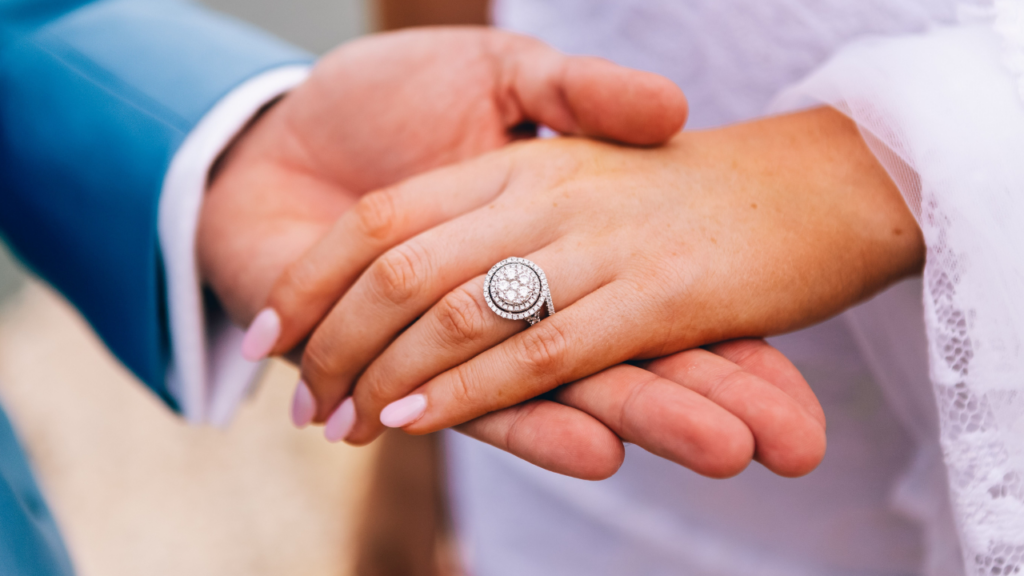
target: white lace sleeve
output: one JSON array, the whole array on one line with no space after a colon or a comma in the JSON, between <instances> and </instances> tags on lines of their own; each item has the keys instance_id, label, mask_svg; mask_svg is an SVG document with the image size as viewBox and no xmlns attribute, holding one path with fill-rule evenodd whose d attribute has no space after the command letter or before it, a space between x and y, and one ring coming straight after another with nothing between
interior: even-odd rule
<instances>
[{"instance_id":1,"label":"white lace sleeve","mask_svg":"<svg viewBox=\"0 0 1024 576\"><path fill-rule=\"evenodd\" d=\"M937 28L923 35L866 40L847 47L807 79L781 94L774 109L789 110L815 103L828 103L856 120L866 140L900 188L918 220L928 246L923 291L931 375L939 411L941 441L967 574L1003 575L1024 573L1024 0L997 1L985 22L974 21L955 28Z\"/></svg>"}]
</instances>

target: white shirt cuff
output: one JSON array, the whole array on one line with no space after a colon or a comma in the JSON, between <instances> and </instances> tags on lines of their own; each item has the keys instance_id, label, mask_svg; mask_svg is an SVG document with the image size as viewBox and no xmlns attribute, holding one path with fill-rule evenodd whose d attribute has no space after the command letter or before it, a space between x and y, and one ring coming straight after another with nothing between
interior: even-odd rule
<instances>
[{"instance_id":1,"label":"white shirt cuff","mask_svg":"<svg viewBox=\"0 0 1024 576\"><path fill-rule=\"evenodd\" d=\"M221 427L228 423L258 377L263 363L248 362L240 354L243 330L233 325L220 310L205 310L196 255L196 235L198 220L210 169L223 150L264 105L301 83L308 77L310 66L288 65L265 72L238 86L218 102L190 132L172 159L163 184L158 217L158 233L165 271L172 354L167 376L168 389L176 399L186 420L194 424L206 423Z\"/></svg>"}]
</instances>

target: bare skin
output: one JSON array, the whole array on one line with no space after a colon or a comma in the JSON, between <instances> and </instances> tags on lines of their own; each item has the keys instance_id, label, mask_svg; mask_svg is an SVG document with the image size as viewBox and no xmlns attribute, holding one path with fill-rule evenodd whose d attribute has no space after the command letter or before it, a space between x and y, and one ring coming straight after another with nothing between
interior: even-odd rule
<instances>
[{"instance_id":1,"label":"bare skin","mask_svg":"<svg viewBox=\"0 0 1024 576\"><path fill-rule=\"evenodd\" d=\"M657 144L669 139L684 123L688 109L682 93L664 78L589 58L569 58L532 39L490 29L466 27L408 31L377 35L343 45L322 59L307 80L265 113L228 152L210 185L199 228L199 261L202 273L218 293L234 320L247 325L257 309L244 304L265 301L276 275L308 249L365 193L419 173L492 151L516 139L515 127L526 121L544 123L565 132L638 144ZM634 110L630 115L604 114L609 109ZM250 226L244 230L223 224L232 220Z\"/></svg>"},{"instance_id":2,"label":"bare skin","mask_svg":"<svg viewBox=\"0 0 1024 576\"><path fill-rule=\"evenodd\" d=\"M210 185L201 216L198 247L201 272L238 323L245 325L266 302L275 281L300 288L306 324L287 322L277 350L282 354L299 345L363 270L400 240L374 232L380 194L364 195L369 190L390 186L411 175L464 160L508 144L519 136L510 129L527 120L550 125L561 132L648 146L668 140L685 121L686 103L679 90L661 77L623 69L594 59L566 58L531 40L482 29L458 29L388 35L347 45L320 62L311 79L269 110L244 133L226 155ZM816 467L824 452L824 419L809 386L786 359L759 339L684 352L646 367L624 366L597 380L579 382L552 399L529 400L464 424L462 431L550 469L584 478L603 478L613 473L623 461L622 437L710 476L735 475L755 458L781 474L800 475ZM716 393L719 381L742 380L753 383L755 395L779 396L812 416L810 425L798 418L798 428L816 439L798 444L812 449L793 450L792 434L747 412L739 398ZM351 237L342 268L305 267L339 220L363 228L364 235ZM678 417L693 401L708 408L713 420ZM331 401L322 398L320 420L329 414ZM432 215L445 206L428 200ZM620 403L596 402L597 398L620 398ZM321 273L332 274L332 282L321 282Z\"/></svg>"},{"instance_id":3,"label":"bare skin","mask_svg":"<svg viewBox=\"0 0 1024 576\"><path fill-rule=\"evenodd\" d=\"M325 311L309 304L329 294L339 299L310 337L302 361L303 378L314 392L323 419L351 393L359 420L346 440L358 444L370 441L384 429L378 418L385 405L414 393L426 397L426 411L403 429L417 435L461 424L562 387L555 397L568 402L599 398L579 387L598 388L622 362L659 357L715 342L786 332L820 322L922 268L924 253L922 237L900 194L847 119L831 109L820 109L716 130L683 133L658 149L638 149L573 139L524 143L470 162L417 177L364 198L354 213L386 214L370 232L376 246L389 245L366 269L349 264L367 230L345 218L279 281L268 300L294 335L312 327ZM739 409L700 404L709 429L772 429L772 440L806 460L824 451L824 426L817 403L809 404L803 390L739 384L738 379L718 382L739 398L758 400ZM558 313L532 328L496 317L483 303L483 274L493 263L511 255L527 257L547 271ZM658 360L647 368L656 375L679 362ZM703 388L704 401L723 391ZM771 443L754 435L758 447Z\"/></svg>"}]
</instances>

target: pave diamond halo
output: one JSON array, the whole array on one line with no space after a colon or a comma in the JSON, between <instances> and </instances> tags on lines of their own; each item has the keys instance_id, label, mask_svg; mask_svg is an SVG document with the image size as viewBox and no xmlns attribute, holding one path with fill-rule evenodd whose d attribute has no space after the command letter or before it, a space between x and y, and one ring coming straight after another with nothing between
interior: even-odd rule
<instances>
[{"instance_id":1,"label":"pave diamond halo","mask_svg":"<svg viewBox=\"0 0 1024 576\"><path fill-rule=\"evenodd\" d=\"M540 320L540 312L546 306L548 315L555 314L546 277L541 268L531 261L521 258L512 257L501 261L494 265L487 274L484 284L484 297L490 309L503 318L514 320L526 320L531 326Z\"/></svg>"}]
</instances>

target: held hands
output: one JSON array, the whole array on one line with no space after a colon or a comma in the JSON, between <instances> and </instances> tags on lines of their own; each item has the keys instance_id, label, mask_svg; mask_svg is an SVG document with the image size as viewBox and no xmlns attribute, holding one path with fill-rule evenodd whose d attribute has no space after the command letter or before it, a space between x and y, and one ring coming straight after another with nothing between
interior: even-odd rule
<instances>
[{"instance_id":1,"label":"held hands","mask_svg":"<svg viewBox=\"0 0 1024 576\"><path fill-rule=\"evenodd\" d=\"M516 139L515 127L528 120L571 133L641 145L662 143L678 131L686 118L686 103L680 91L665 79L592 59L566 57L532 40L487 29L460 28L410 31L373 37L348 44L322 59L308 80L252 124L225 155L212 178L201 215L197 249L202 274L237 323L247 325L267 299L274 281L330 230L339 216L364 226L370 241L349 266L365 266L389 246L386 235L375 241L376 221L386 228L388 214L375 211L372 200L354 205L367 190L392 184L413 174L472 157ZM804 458L785 449L756 446L747 424L723 426L716 420L684 414L700 401L687 385L703 393L716 379L764 378L779 386L806 389L806 384L785 358L757 339L707 351L691 351L681 358L706 369L697 378L680 371L678 363L643 370L625 365L599 381L580 383L559 403L546 399L534 400L479 418L460 429L544 467L583 478L606 478L619 467L625 455L620 436L708 475L723 476L739 473L753 457L777 464L782 473L799 474L812 468L821 457ZM324 295L308 304L325 312L345 287L329 282ZM319 274L334 275L339 271L308 269L309 282L324 280ZM303 282L301 265L288 269L289 283ZM322 403L321 421L332 408ZM292 345L303 337L292 330Z\"/></svg>"},{"instance_id":2,"label":"held hands","mask_svg":"<svg viewBox=\"0 0 1024 576\"><path fill-rule=\"evenodd\" d=\"M236 319L244 323L267 301L284 322L274 351L285 352L310 335L302 372L315 396L318 420L348 418L348 441L366 443L380 431L379 414L388 403L405 398L407 431L419 433L461 423L460 430L551 469L586 478L607 477L622 461L621 437L712 477L736 474L754 457L781 475L805 474L820 461L824 448L824 417L808 386L782 356L757 339L699 349L693 347L734 337L772 333L821 320L915 266L912 257L885 257L892 245L876 231L902 219L866 218L872 213L814 197L836 197L831 168L808 172L805 186L775 178L782 169L780 141L823 163L853 151L848 189L885 188L886 176L857 164L859 148L806 146L806 130L847 133L851 127L819 119L783 130L771 127L681 135L663 150L624 149L589 141L530 142L393 185L358 200L362 192L499 147L515 138L508 129L529 118L569 132L649 145L674 134L685 116L685 100L663 80L591 60L567 59L529 41L492 32L458 30L439 43L426 32L392 35L344 48L320 64L311 81L274 106L229 153L210 190L201 225L200 260L207 277ZM483 307L481 273L510 254L528 257L546 269L559 313L526 332ZM450 75L452 53L465 57L483 46L484 72L470 64ZM837 230L819 217L833 207L855 224ZM620 362L690 349L641 367ZM550 73L524 75L517 58ZM499 52L491 41L472 34L499 34ZM823 255L839 245L838 263ZM412 74L435 66L440 75ZM338 112L359 111L335 123ZM735 162L762 159L736 170ZM272 293L269 285L288 266Z\"/></svg>"},{"instance_id":3,"label":"held hands","mask_svg":"<svg viewBox=\"0 0 1024 576\"><path fill-rule=\"evenodd\" d=\"M650 364L648 373L620 362L660 356L735 337L783 332L817 322L866 297L921 265L922 242L907 208L850 123L833 111L821 110L715 131L680 135L664 148L643 151L572 139L528 143L412 179L362 199L362 208L389 214L371 241L391 247L366 268L352 266L349 251L365 250L366 234L345 217L295 266L302 274L285 273L268 301L284 320L282 351L316 325L324 311L313 304L340 298L309 339L301 369L323 415L351 392L337 413L355 422L345 437L352 443L366 443L381 432L381 422L420 434L478 419L467 428L479 430L498 410L558 389L553 398L596 416L627 440L631 433L609 422L608 407L631 406L644 386L696 393L675 398L675 406L649 405L648 415L692 403L674 416L706 419L688 430L717 430L734 439L747 427L762 463L783 474L807 472L792 462L816 464L824 451L824 422L813 396L800 379L772 383L731 366L726 377L701 379L710 358L686 353ZM513 254L527 257L545 269L559 313L530 328L497 317L483 304L482 275L491 264ZM682 443L655 445L648 449L701 471L699 451L672 450ZM672 417L657 422L663 432L671 429ZM664 382L656 378L684 365Z\"/></svg>"},{"instance_id":4,"label":"held hands","mask_svg":"<svg viewBox=\"0 0 1024 576\"><path fill-rule=\"evenodd\" d=\"M298 259L365 193L424 171L465 159L499 147L520 136L516 128L527 122L542 123L564 132L640 145L662 143L681 128L688 112L684 96L670 81L652 74L625 69L597 59L564 56L536 40L485 28L427 28L372 36L343 45L319 61L308 80L266 111L226 153L209 187L200 220L198 254L201 271L235 321L246 326L266 300L272 284L286 265Z\"/></svg>"},{"instance_id":5,"label":"held hands","mask_svg":"<svg viewBox=\"0 0 1024 576\"><path fill-rule=\"evenodd\" d=\"M302 361L302 376L321 405L332 406L351 390L358 418L348 440L366 443L382 431L381 422L419 434L447 428L545 393L625 361L657 357L719 341L790 331L822 320L869 295L919 265L910 213L882 170L871 170L874 161L859 139L840 139L853 128L835 112L818 111L716 131L684 133L659 149L635 149L576 139L529 142L414 178L363 198L361 207L387 214L387 227L374 229L375 241L391 246L363 271L350 265L366 243L360 227L344 217L295 267L304 275L285 274L268 302L283 318L282 352L320 320L321 311L310 305L327 294L339 299L310 337ZM558 313L531 327L496 316L483 302L483 273L509 255L524 256L545 270ZM822 166L834 155L867 163L832 169L786 171L792 166ZM792 400L780 397L778 408L809 419ZM832 146L821 147L817 130L837 136ZM803 155L796 165L787 156Z\"/></svg>"}]
</instances>

